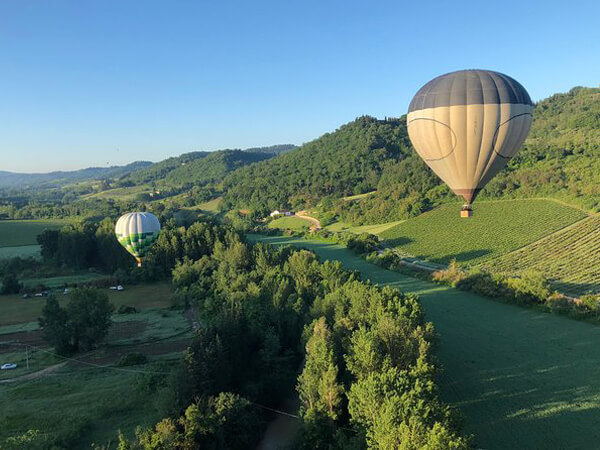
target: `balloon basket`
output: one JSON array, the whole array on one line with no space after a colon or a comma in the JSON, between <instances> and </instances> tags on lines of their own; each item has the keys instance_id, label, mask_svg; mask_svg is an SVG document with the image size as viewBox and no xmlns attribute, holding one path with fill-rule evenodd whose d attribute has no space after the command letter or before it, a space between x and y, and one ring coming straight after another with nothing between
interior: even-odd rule
<instances>
[{"instance_id":1,"label":"balloon basket","mask_svg":"<svg viewBox=\"0 0 600 450\"><path fill-rule=\"evenodd\" d=\"M471 209L470 205L464 205L460 213L460 217L463 218L468 218L472 217L473 213L472 209Z\"/></svg>"}]
</instances>

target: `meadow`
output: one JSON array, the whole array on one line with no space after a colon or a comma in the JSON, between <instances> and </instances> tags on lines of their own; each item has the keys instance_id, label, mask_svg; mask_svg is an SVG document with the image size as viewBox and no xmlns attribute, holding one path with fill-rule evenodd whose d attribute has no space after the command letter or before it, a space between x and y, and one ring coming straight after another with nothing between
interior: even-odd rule
<instances>
[{"instance_id":1,"label":"meadow","mask_svg":"<svg viewBox=\"0 0 600 450\"><path fill-rule=\"evenodd\" d=\"M531 199L529 200L481 201L475 203L473 217L466 219L459 217L460 204L446 204L412 219L406 221L381 233L380 237L387 246L395 248L400 252L421 259L437 263L447 264L453 259L460 263L474 265L518 249L587 217L583 211L549 200Z\"/></svg>"},{"instance_id":2,"label":"meadow","mask_svg":"<svg viewBox=\"0 0 600 450\"><path fill-rule=\"evenodd\" d=\"M329 225L324 228L327 230L336 232L345 231L359 234L362 233L367 233L377 235L379 235L385 231L394 227L404 222L403 220L391 222L378 224L355 226L342 222L337 222Z\"/></svg>"},{"instance_id":3,"label":"meadow","mask_svg":"<svg viewBox=\"0 0 600 450\"><path fill-rule=\"evenodd\" d=\"M486 263L481 267L494 272L512 274L518 274L526 270L535 270L540 272L550 279L553 288L568 295L579 296L588 293L600 293L600 217L592 216L518 250Z\"/></svg>"},{"instance_id":4,"label":"meadow","mask_svg":"<svg viewBox=\"0 0 600 450\"><path fill-rule=\"evenodd\" d=\"M60 228L69 222L62 220L0 220L0 247L37 246L37 242L36 237L46 229L55 229Z\"/></svg>"},{"instance_id":5,"label":"meadow","mask_svg":"<svg viewBox=\"0 0 600 450\"><path fill-rule=\"evenodd\" d=\"M134 306L139 309L156 308L166 308L171 306L171 292L168 283L156 283L154 284L148 284L132 286L125 286L125 291L115 291L107 289L103 289L108 295L110 300L117 308L122 305ZM4 295L0 297L0 332L2 326L9 325L33 322L39 317L46 302L46 298L34 297L23 299L21 295ZM58 294L59 301L66 302L68 297Z\"/></svg>"},{"instance_id":6,"label":"meadow","mask_svg":"<svg viewBox=\"0 0 600 450\"><path fill-rule=\"evenodd\" d=\"M26 258L30 258L41 259L41 245L25 245L23 246L14 246L0 247L0 259L4 259L16 257Z\"/></svg>"},{"instance_id":7,"label":"meadow","mask_svg":"<svg viewBox=\"0 0 600 450\"><path fill-rule=\"evenodd\" d=\"M404 292L413 292L419 295L428 320L432 322L440 336L437 351L443 370L440 382L443 400L460 409L465 416L466 431L475 434L475 448L542 448L546 449L589 448L591 443L600 441L600 430L597 426L597 412L600 408L600 378L596 376L600 360L600 327L593 324L490 300L474 294L416 279L372 265L342 246L297 238L250 235L248 239L279 245L293 245L312 249L323 259L340 260L347 269L359 271L364 278L381 285L388 285Z\"/></svg>"},{"instance_id":8,"label":"meadow","mask_svg":"<svg viewBox=\"0 0 600 450\"><path fill-rule=\"evenodd\" d=\"M105 199L128 200L134 200L137 195L144 193L148 193L152 192L152 187L149 185L141 185L137 186L133 186L110 189L103 191L95 193L85 195L80 198L85 199L98 198Z\"/></svg>"},{"instance_id":9,"label":"meadow","mask_svg":"<svg viewBox=\"0 0 600 450\"><path fill-rule=\"evenodd\" d=\"M277 229L285 229L297 231L305 231L309 229L312 224L310 221L296 217L292 216L290 217L281 217L272 221L268 224L268 228Z\"/></svg>"}]
</instances>

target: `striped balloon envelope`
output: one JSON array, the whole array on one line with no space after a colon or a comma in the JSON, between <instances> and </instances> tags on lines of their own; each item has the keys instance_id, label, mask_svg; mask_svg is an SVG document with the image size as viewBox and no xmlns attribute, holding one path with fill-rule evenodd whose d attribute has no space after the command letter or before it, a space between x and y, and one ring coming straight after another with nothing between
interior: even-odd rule
<instances>
[{"instance_id":1,"label":"striped balloon envelope","mask_svg":"<svg viewBox=\"0 0 600 450\"><path fill-rule=\"evenodd\" d=\"M158 237L160 230L160 223L156 217L152 214L147 212L135 212L128 213L120 217L117 222L115 228L115 234L120 244L131 254L135 257L139 267L141 267L142 260Z\"/></svg>"},{"instance_id":2,"label":"striped balloon envelope","mask_svg":"<svg viewBox=\"0 0 600 450\"><path fill-rule=\"evenodd\" d=\"M454 193L463 197L465 202L461 216L471 217L471 204L481 190L507 163L518 151L528 135L532 122L533 103L524 87L511 77L497 72L482 70L463 70L442 75L430 81L419 90L410 103L407 118L407 126L410 139L420 157L450 188Z\"/></svg>"}]
</instances>

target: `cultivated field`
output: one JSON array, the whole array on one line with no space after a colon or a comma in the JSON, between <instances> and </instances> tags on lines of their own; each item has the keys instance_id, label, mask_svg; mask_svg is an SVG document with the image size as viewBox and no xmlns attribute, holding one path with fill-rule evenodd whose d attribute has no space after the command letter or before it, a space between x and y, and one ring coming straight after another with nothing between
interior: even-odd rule
<instances>
[{"instance_id":1,"label":"cultivated field","mask_svg":"<svg viewBox=\"0 0 600 450\"><path fill-rule=\"evenodd\" d=\"M293 230L297 231L308 230L312 224L310 221L296 217L292 216L290 217L282 217L271 221L268 225L269 228L278 229L286 229Z\"/></svg>"},{"instance_id":2,"label":"cultivated field","mask_svg":"<svg viewBox=\"0 0 600 450\"><path fill-rule=\"evenodd\" d=\"M32 257L37 259L41 258L41 245L26 245L24 246L20 246L0 247L0 259L5 259L17 257L26 258Z\"/></svg>"},{"instance_id":3,"label":"cultivated field","mask_svg":"<svg viewBox=\"0 0 600 450\"><path fill-rule=\"evenodd\" d=\"M114 449L118 429L131 436L137 425L150 425L166 415L170 404L168 392L160 387L179 363L183 351L189 344L192 334L191 325L181 311L165 309L170 306L169 286L165 283L127 288L124 292L110 292L111 303L135 305L141 312L135 314L113 315L114 324L109 333L106 344L97 350L68 359L55 355L45 342L35 322L27 322L37 318L38 311L30 310L28 315L20 311L21 324L0 326L0 363L13 362L20 364L16 370L0 372L0 449L6 438L24 433L31 429L36 431L42 442L63 444L64 448L90 448L92 443L107 445L110 441ZM118 367L118 360L131 353L143 353L150 361L141 365ZM5 297L0 297L0 319L9 314L15 315ZM33 305L38 301L43 304L44 299L30 299L19 305ZM29 366L28 370L24 343L28 346Z\"/></svg>"},{"instance_id":4,"label":"cultivated field","mask_svg":"<svg viewBox=\"0 0 600 450\"><path fill-rule=\"evenodd\" d=\"M37 245L36 237L46 229L56 229L61 227L68 223L67 221L53 220L0 220L0 247L15 247Z\"/></svg>"},{"instance_id":5,"label":"cultivated field","mask_svg":"<svg viewBox=\"0 0 600 450\"><path fill-rule=\"evenodd\" d=\"M459 218L460 204L446 204L413 219L408 220L381 233L380 236L388 246L397 248L400 252L437 263L447 263L454 259L461 263L473 265L518 249L539 239L586 217L584 212L550 200L510 200L508 201L481 201L474 204L474 216L468 219Z\"/></svg>"},{"instance_id":6,"label":"cultivated field","mask_svg":"<svg viewBox=\"0 0 600 450\"><path fill-rule=\"evenodd\" d=\"M379 235L385 231L398 225L405 221L401 220L399 221L377 224L357 226L353 226L349 224L342 222L337 222L329 225L324 228L328 230L336 232L342 231L346 231L359 234L362 233L368 233L372 234Z\"/></svg>"},{"instance_id":7,"label":"cultivated field","mask_svg":"<svg viewBox=\"0 0 600 450\"><path fill-rule=\"evenodd\" d=\"M494 301L466 292L405 276L368 263L340 245L294 238L251 235L250 239L280 245L290 244L313 249L324 259L341 260L347 268L360 271L363 277L381 285L387 285L420 295L427 319L433 322L440 336L438 354L444 370L440 381L443 399L461 410L465 416L466 431L475 434L474 448L542 449L593 448L600 439L600 429L597 424L600 407L600 378L596 375L600 363L600 326Z\"/></svg>"},{"instance_id":8,"label":"cultivated field","mask_svg":"<svg viewBox=\"0 0 600 450\"><path fill-rule=\"evenodd\" d=\"M488 262L483 267L492 271L502 273L517 274L522 271L531 269L542 272L546 276L551 279L554 288L568 295L579 296L589 292L600 293L600 217L593 216L533 243L521 249Z\"/></svg>"}]
</instances>

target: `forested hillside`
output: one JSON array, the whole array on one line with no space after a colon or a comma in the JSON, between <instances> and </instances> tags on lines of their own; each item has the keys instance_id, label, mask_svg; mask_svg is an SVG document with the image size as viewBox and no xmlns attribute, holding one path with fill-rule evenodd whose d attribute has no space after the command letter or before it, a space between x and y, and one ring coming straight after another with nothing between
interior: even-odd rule
<instances>
[{"instance_id":1,"label":"forested hillside","mask_svg":"<svg viewBox=\"0 0 600 450\"><path fill-rule=\"evenodd\" d=\"M448 190L417 156L409 141L406 129L405 118L381 120L366 116L358 119L301 147L292 153L236 171L225 179L226 205L248 208L262 211L282 207L298 208L316 205L325 198L325 209L334 209L342 220L358 224L390 221L415 216L435 205L456 197ZM531 133L522 150L496 178L491 181L481 194L480 198L515 198L545 196L565 199L588 209L598 210L600 159L600 89L577 87L564 94L557 94L536 104ZM377 194L350 203L336 200L347 195L364 193L376 189Z\"/></svg>"},{"instance_id":2,"label":"forested hillside","mask_svg":"<svg viewBox=\"0 0 600 450\"><path fill-rule=\"evenodd\" d=\"M138 185L148 183L153 183L170 187L175 187L190 184L202 184L220 182L228 173L248 164L265 160L282 153L293 150L296 146L290 145L274 145L276 146L253 148L242 150L224 150L209 152L192 152L183 154L179 156L166 159L144 169L134 172L120 180L121 185Z\"/></svg>"},{"instance_id":3,"label":"forested hillside","mask_svg":"<svg viewBox=\"0 0 600 450\"><path fill-rule=\"evenodd\" d=\"M383 172L389 167L397 164L411 155L410 145L407 137L405 120L401 119L378 120L372 117L363 116L333 132L326 134L295 151L237 171L225 179L224 187L227 192L226 203L229 207L234 205L264 210L287 206L295 206L314 203L323 197L330 196L336 197L367 192L377 188Z\"/></svg>"}]
</instances>

